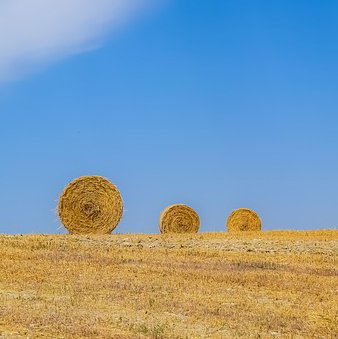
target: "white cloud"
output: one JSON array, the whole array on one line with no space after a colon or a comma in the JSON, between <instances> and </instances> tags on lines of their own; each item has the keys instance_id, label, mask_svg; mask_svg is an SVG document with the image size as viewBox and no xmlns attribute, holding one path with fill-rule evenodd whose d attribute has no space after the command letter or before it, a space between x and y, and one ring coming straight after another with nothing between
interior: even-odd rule
<instances>
[{"instance_id":1,"label":"white cloud","mask_svg":"<svg viewBox=\"0 0 338 339\"><path fill-rule=\"evenodd\" d=\"M81 52L97 46L101 38L106 32L119 27L152 0L0 0L0 82L13 79L32 69L72 54Z\"/></svg>"}]
</instances>

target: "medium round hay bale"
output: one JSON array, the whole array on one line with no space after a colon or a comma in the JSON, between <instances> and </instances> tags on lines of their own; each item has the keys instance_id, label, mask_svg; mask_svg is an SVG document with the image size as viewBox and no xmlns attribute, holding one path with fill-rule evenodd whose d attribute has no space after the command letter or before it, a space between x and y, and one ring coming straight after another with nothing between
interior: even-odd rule
<instances>
[{"instance_id":1,"label":"medium round hay bale","mask_svg":"<svg viewBox=\"0 0 338 339\"><path fill-rule=\"evenodd\" d=\"M186 205L182 204L176 204L170 206L163 210L160 216L159 223L160 233L197 233L199 229L200 224L200 220L198 214L190 207Z\"/></svg>"},{"instance_id":2,"label":"medium round hay bale","mask_svg":"<svg viewBox=\"0 0 338 339\"><path fill-rule=\"evenodd\" d=\"M255 211L249 209L243 208L239 208L241 209L234 210L229 216L227 220L227 230L231 232L252 231L260 231L261 229L261 221L258 215Z\"/></svg>"},{"instance_id":3,"label":"medium round hay bale","mask_svg":"<svg viewBox=\"0 0 338 339\"><path fill-rule=\"evenodd\" d=\"M119 191L116 186L112 184L109 180L99 176L83 176L72 181L64 190L60 197L58 207L58 213L62 223L71 234L110 234L117 226L123 214L123 202Z\"/></svg>"}]
</instances>

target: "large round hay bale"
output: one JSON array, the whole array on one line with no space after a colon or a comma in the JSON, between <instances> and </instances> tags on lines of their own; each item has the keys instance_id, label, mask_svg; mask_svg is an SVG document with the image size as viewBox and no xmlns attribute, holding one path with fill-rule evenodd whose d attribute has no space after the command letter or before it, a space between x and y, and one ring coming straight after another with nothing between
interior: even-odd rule
<instances>
[{"instance_id":1,"label":"large round hay bale","mask_svg":"<svg viewBox=\"0 0 338 339\"><path fill-rule=\"evenodd\" d=\"M176 204L170 206L163 210L160 216L159 225L161 233L197 233L199 229L200 224L200 220L198 214L190 207L186 205L182 204Z\"/></svg>"},{"instance_id":2,"label":"large round hay bale","mask_svg":"<svg viewBox=\"0 0 338 339\"><path fill-rule=\"evenodd\" d=\"M258 215L255 211L249 209L243 208L239 208L241 209L234 210L229 216L227 220L227 230L231 232L252 231L260 231L261 229L261 221Z\"/></svg>"},{"instance_id":3,"label":"large round hay bale","mask_svg":"<svg viewBox=\"0 0 338 339\"><path fill-rule=\"evenodd\" d=\"M109 180L99 176L83 176L72 181L64 190L60 197L58 207L58 213L62 223L71 234L110 234L117 226L123 214L123 202L119 191L116 186L112 184Z\"/></svg>"}]
</instances>

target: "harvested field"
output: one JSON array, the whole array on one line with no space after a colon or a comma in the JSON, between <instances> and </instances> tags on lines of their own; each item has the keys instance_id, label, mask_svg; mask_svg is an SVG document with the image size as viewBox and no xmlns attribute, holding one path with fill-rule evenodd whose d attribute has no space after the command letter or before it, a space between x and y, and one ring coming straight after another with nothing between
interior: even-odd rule
<instances>
[{"instance_id":1,"label":"harvested field","mask_svg":"<svg viewBox=\"0 0 338 339\"><path fill-rule=\"evenodd\" d=\"M289 232L285 231L267 232L245 232L238 234L216 233L206 233L183 235L104 235L100 236L70 235L0 235L0 338L42 337L53 338L95 337L106 338L245 338L298 337L337 338L338 328L338 231Z\"/></svg>"}]
</instances>

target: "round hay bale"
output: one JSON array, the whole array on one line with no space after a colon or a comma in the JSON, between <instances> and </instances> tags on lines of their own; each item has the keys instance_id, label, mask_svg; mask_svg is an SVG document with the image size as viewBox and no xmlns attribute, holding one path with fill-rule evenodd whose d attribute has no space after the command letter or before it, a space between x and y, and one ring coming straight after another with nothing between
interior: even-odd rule
<instances>
[{"instance_id":1,"label":"round hay bale","mask_svg":"<svg viewBox=\"0 0 338 339\"><path fill-rule=\"evenodd\" d=\"M99 176L84 176L76 179L69 184L64 190L60 197L58 207L58 213L62 223L71 234L110 234L117 226L123 214L123 202L119 191L116 186L112 184L109 180Z\"/></svg>"},{"instance_id":2,"label":"round hay bale","mask_svg":"<svg viewBox=\"0 0 338 339\"><path fill-rule=\"evenodd\" d=\"M234 210L229 216L227 220L227 230L231 232L252 231L261 231L261 221L258 215L255 211L249 209L243 208L239 208L241 209Z\"/></svg>"},{"instance_id":3,"label":"round hay bale","mask_svg":"<svg viewBox=\"0 0 338 339\"><path fill-rule=\"evenodd\" d=\"M176 204L170 206L163 210L160 216L159 223L160 233L197 233L199 229L200 224L200 220L198 214L190 207L186 205L182 204Z\"/></svg>"}]
</instances>

